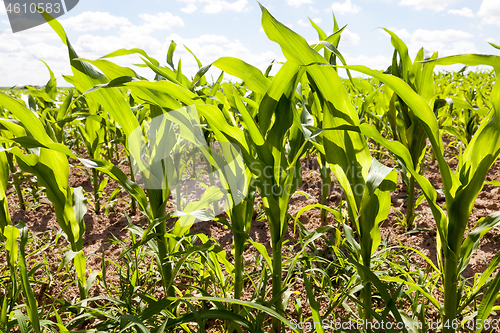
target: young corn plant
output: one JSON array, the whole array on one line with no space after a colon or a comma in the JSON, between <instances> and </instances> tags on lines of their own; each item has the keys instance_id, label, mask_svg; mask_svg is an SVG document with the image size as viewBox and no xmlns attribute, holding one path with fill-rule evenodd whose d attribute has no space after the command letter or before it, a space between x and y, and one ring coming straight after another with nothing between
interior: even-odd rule
<instances>
[{"instance_id":1,"label":"young corn plant","mask_svg":"<svg viewBox=\"0 0 500 333\"><path fill-rule=\"evenodd\" d=\"M8 149L2 148L15 156L21 169L37 177L38 182L45 187L48 199L53 203L58 223L67 236L73 252L82 254L75 257L75 267L85 267L83 252L83 241L82 237L85 231L85 225L83 219L86 208L85 200L81 189L75 190L69 186L69 165L67 156L77 157L66 147L53 141L46 132L44 127L35 115L20 103L5 95L0 93L0 105L9 110L20 122L24 126L11 127L13 137L7 141L17 144ZM77 270L78 279L82 282L86 280L84 268ZM87 298L84 285L79 283L81 299ZM31 153L24 154L21 148L27 148Z\"/></svg>"},{"instance_id":2,"label":"young corn plant","mask_svg":"<svg viewBox=\"0 0 500 333\"><path fill-rule=\"evenodd\" d=\"M434 88L434 75L433 71L435 66L432 62L423 62L421 61L437 58L437 52L431 55L426 54L423 47L420 49L413 63L409 57L407 45L394 33L386 29L383 29L391 35L391 42L395 49L392 64L387 71L393 75L400 78L404 81L416 92L433 108L435 103ZM397 94L393 94L389 109L387 112L388 119L391 126L393 138L406 146L412 156L412 160L417 172L421 172L421 168L427 147L426 142L427 135L414 112ZM407 186L406 192L407 196L406 222L407 226L411 227L415 219L415 178L410 174L409 176L403 169L402 177ZM400 60L398 63L398 54Z\"/></svg>"},{"instance_id":3,"label":"young corn plant","mask_svg":"<svg viewBox=\"0 0 500 333\"><path fill-rule=\"evenodd\" d=\"M10 174L12 177L14 186L21 210L25 210L26 207L21 187L22 170L20 173L15 164L15 157L7 151L4 151L1 163L1 177L8 180ZM0 132L6 140L3 140L2 145L3 148L10 148L14 144L7 139L14 139L14 133L19 130L23 133L22 128L15 120L2 118L4 119L0 119ZM11 220L4 215L6 211L1 214L3 215L2 219L5 219L4 223ZM4 201L3 205L6 205L6 201ZM3 188L6 192L7 187ZM0 109L3 109L1 105Z\"/></svg>"},{"instance_id":4,"label":"young corn plant","mask_svg":"<svg viewBox=\"0 0 500 333\"><path fill-rule=\"evenodd\" d=\"M257 121L249 112L246 105L241 101L242 97L236 91L232 94L241 117L242 125L249 133L236 126L215 106L207 105L199 109L215 132L218 141L228 141L238 144L241 148L243 159L252 172L255 180L255 184L262 198L271 233L272 259L271 267L272 275L272 302L280 315L283 311L282 298L283 293L282 276L282 248L283 238L287 225L287 212L289 199L300 185L301 179L301 171L299 159L303 149L303 142L301 132L293 129L292 125L295 119L300 121L300 117L292 103L294 89L297 83L298 67L292 64L285 64L276 75L271 82L256 68L238 59L230 58L220 58L214 65L233 75L238 75L244 80L254 79L258 81L255 85L255 91L262 96L254 96L259 102L259 117ZM244 211L239 212L237 207L231 212L233 224L247 233L249 229L248 222L251 209L249 201L243 215L237 216ZM278 318L273 318L273 328L274 332L280 332L281 322ZM286 147L288 142L295 154L286 154ZM243 239L235 234L235 242L242 243ZM290 129L290 138L287 140L287 133Z\"/></svg>"},{"instance_id":5,"label":"young corn plant","mask_svg":"<svg viewBox=\"0 0 500 333\"><path fill-rule=\"evenodd\" d=\"M269 38L280 45L288 62L305 70L302 82L310 84L315 96L312 100L319 104L308 108L319 108L323 110L323 121L317 141L311 140L319 151L325 155L327 161L345 193L349 218L360 238L359 245L352 236L347 236L356 254L355 262L363 285L362 298L363 319L368 320L373 317L372 302L372 281L377 280L371 270L371 258L380 243L380 233L378 224L387 217L390 206L390 191L394 189L396 180L396 172L372 159L365 139L358 133L347 131L351 128L356 128L359 124L358 116L337 73L323 57L310 47L304 39L274 19L267 11L263 8L263 27ZM389 294L384 290L383 298L395 318L401 318L399 312L391 303ZM352 235L351 227L343 224L347 235ZM378 283L377 288L385 290L382 284Z\"/></svg>"},{"instance_id":6,"label":"young corn plant","mask_svg":"<svg viewBox=\"0 0 500 333\"><path fill-rule=\"evenodd\" d=\"M149 225L141 244L149 240L149 233L154 230L155 234L158 265L161 269L162 281L167 296L175 296L173 284L175 276L173 270L173 262L169 259L178 248L178 238L183 237L197 217L201 219L213 218L214 216L203 212L213 201L221 199L221 192L212 187L204 193L200 201L188 203L181 212L166 214L166 207L172 188L182 176L180 172L185 166L177 164L175 157L169 156L178 142L175 136L174 124L179 127L182 137L197 145L207 161L212 160L207 148L201 142L202 135L195 135L200 131L199 118L190 114L190 108L183 108L183 105L205 105L202 101L194 99L198 96L191 91L193 84L178 71L174 77L171 70L165 67L159 67L158 62L139 50L120 50L106 57L137 53L143 55L147 64L157 75L169 79L152 82L142 80L131 69L118 66L106 60L87 61L103 71L104 75L96 71L85 62L78 58L67 38L63 29L57 21L51 20L51 25L68 47L74 77L65 77L80 91L85 93L86 100L108 112L119 125L125 134L128 151L141 174L146 190L147 198L142 190L109 162L95 159L84 161L84 165L105 173L117 181L137 200L140 210L148 217ZM139 123L137 116L130 107L125 89L129 89L134 99L147 101L151 124ZM145 166L142 155L143 131L150 135L145 142L150 145L148 151L151 164ZM180 216L171 233L167 228L166 220L176 215Z\"/></svg>"},{"instance_id":7,"label":"young corn plant","mask_svg":"<svg viewBox=\"0 0 500 333\"><path fill-rule=\"evenodd\" d=\"M444 300L442 311L442 328L445 333L456 332L462 312L482 290L486 289L476 317L480 322L486 319L489 315L500 287L500 278L498 274L487 286L475 284L473 296L464 299L459 284L460 274L467 266L472 255L478 247L480 239L492 228L500 223L500 214L494 213L483 219L472 229L464 240L467 224L476 199L483 186L485 178L490 168L500 155L500 81L498 75L500 68L500 57L480 55L461 55L441 58L432 61L436 64L445 65L459 63L470 65L484 64L493 66L497 72L497 79L490 93L491 110L483 120L466 149L459 154L459 162L454 172L444 158L444 149L436 118L429 104L401 79L390 75L375 72L363 66L350 66L348 67L374 77L385 83L411 108L423 127L432 145L442 179L446 205L446 212L436 203L437 193L430 183L428 179L418 174L410 153L401 143L384 139L372 126L365 124L360 125L361 132L383 145L393 152L405 166L408 172L413 175L421 187L434 216L438 230L436 245L443 286ZM481 282L487 282L493 271L499 264L498 260L493 260L481 278ZM426 297L441 310L439 303L433 296L426 293ZM477 331L482 331L478 326Z\"/></svg>"},{"instance_id":8,"label":"young corn plant","mask_svg":"<svg viewBox=\"0 0 500 333\"><path fill-rule=\"evenodd\" d=\"M3 151L0 154L0 234L2 234L5 227L11 224L11 220L8 208L7 196L6 195L10 173L9 165L8 161L7 152Z\"/></svg>"},{"instance_id":9,"label":"young corn plant","mask_svg":"<svg viewBox=\"0 0 500 333\"><path fill-rule=\"evenodd\" d=\"M168 241L165 236L167 232L166 223L167 215L165 209L169 194L169 190L147 189L149 199L146 198L143 191L135 184L130 182L126 176L109 162L98 160L93 160L85 163L86 166L94 168L109 175L120 183L138 202L139 208L147 217L157 234L159 266L163 269L161 271L164 288L167 287L171 277L172 267L167 261L168 247ZM99 89L87 93L86 100L96 106L100 106L110 114L121 127L127 138L136 128L140 128L140 124L131 110L124 92L118 89ZM107 84L110 79L98 72L86 62L79 60L77 55L70 43L63 28L56 20L52 20L48 14L44 13L43 15L67 47L73 73L72 77L66 77L67 81L74 85L79 92L84 93L97 86ZM139 143L132 140L128 144L136 148L136 151L140 151ZM173 289L166 291L169 295L173 295ZM127 73L136 76L130 68ZM145 181L149 179L146 174ZM135 160L140 161L140 157ZM158 223L154 223L155 219Z\"/></svg>"},{"instance_id":10,"label":"young corn plant","mask_svg":"<svg viewBox=\"0 0 500 333\"><path fill-rule=\"evenodd\" d=\"M25 248L28 241L28 231L26 226L22 222L16 226L8 225L3 230L3 236L6 240L6 248L8 252L8 264L15 280L17 275L19 274L21 282L21 286L26 300L26 309L31 325L31 327L35 333L41 333L43 330L40 321L37 302L30 284L28 269L26 262ZM20 325L23 320L24 322L24 314L20 311L14 311L16 318ZM7 311L6 294L2 307L3 311ZM5 314L3 320L0 317L0 321L6 321L6 315ZM19 236L21 236L19 245L18 242ZM17 281L12 281L16 284Z\"/></svg>"},{"instance_id":11,"label":"young corn plant","mask_svg":"<svg viewBox=\"0 0 500 333\"><path fill-rule=\"evenodd\" d=\"M102 149L106 132L106 127L102 124L105 123L103 118L95 113L85 119L84 124L78 124L77 127L89 155L94 159L100 159L102 156ZM92 177L94 200L94 211L98 216L100 213L100 196L106 184L106 181L100 182L99 179L99 172L95 167L92 171Z\"/></svg>"}]
</instances>

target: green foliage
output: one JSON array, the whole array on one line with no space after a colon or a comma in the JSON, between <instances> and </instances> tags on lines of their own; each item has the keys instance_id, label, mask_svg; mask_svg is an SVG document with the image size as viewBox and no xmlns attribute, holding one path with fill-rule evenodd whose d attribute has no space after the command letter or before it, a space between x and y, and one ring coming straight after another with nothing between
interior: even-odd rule
<instances>
[{"instance_id":1,"label":"green foliage","mask_svg":"<svg viewBox=\"0 0 500 333\"><path fill-rule=\"evenodd\" d=\"M482 238L500 223L499 212L483 218L470 230L466 226L489 169L500 155L500 57L492 55L457 55L440 58L421 49L412 62L406 44L388 29L394 49L393 61L384 73L357 65L348 66L339 49L343 28L334 17L331 35L311 21L320 41L313 45L277 20L261 5L263 29L268 38L279 45L286 60L283 64L272 63L265 72L234 57L221 57L206 66L186 47L197 63L198 71L191 79L183 73L181 59L174 61L177 44L171 41L164 66L141 49L121 49L95 60L79 59L60 23L51 19L49 23L67 47L72 75L63 77L73 88L58 89L52 70L45 88L10 89L0 93L0 254L6 264L0 267L0 332L88 332L92 331L188 332L212 330L224 332L302 332L294 323L359 320L424 323L422 330L401 329L405 332L426 332L430 321L429 308L440 314L443 332L455 332L453 320L485 321L498 308L500 254L494 257L483 272L467 282L462 276ZM100 271L88 269L89 256L84 247L88 192L69 186L70 167L84 169L92 181L94 213L109 212L120 199L144 216L145 226L134 223L128 215L127 238L110 240L122 253L114 262L102 251ZM431 209L436 227L437 264L414 247L389 245L380 232L391 208L391 194L397 185L398 172L407 185L407 225L413 225L415 205L426 203ZM8 203L15 190L21 210L37 208L47 196L62 231L57 235L31 233L21 221L13 227ZM230 230L232 250L226 252L218 240L191 231L193 223L208 220ZM321 183L317 199L302 189L302 158L315 158ZM156 77L151 82L130 68L119 66L109 59L137 54ZM438 191L422 173L431 151L443 181L444 208L437 201ZM435 66L455 64L492 66L494 72L434 73ZM195 181L206 191L196 200L182 200L181 180ZM309 231L301 218L319 208L323 225ZM251 232L257 222L266 222L271 236L268 244ZM290 200L301 195L312 201L290 216ZM340 203L333 207L329 198L334 180L341 188ZM209 83L205 75L212 66L223 71L216 81ZM79 287L80 299L64 297L73 283ZM445 150L455 148L456 169L451 168ZM429 267L412 265L409 252L422 258ZM64 284L58 296L44 291L57 283ZM336 70L341 63L350 78L342 79ZM48 262L46 252L61 257L59 263ZM197 145L201 158L189 152L189 144ZM238 78L242 82L224 82L225 73ZM372 78L353 78L350 71L358 71ZM399 164L397 171L385 164L394 158ZM286 239L292 219L295 239ZM107 197L105 189L111 184L117 188ZM415 181L423 195L416 201ZM130 174L123 173L122 162L130 166ZM70 242L68 246L59 240L62 234ZM443 137L453 138L446 148ZM274 76L270 68L280 65ZM329 331L321 325L317 332Z\"/></svg>"}]
</instances>

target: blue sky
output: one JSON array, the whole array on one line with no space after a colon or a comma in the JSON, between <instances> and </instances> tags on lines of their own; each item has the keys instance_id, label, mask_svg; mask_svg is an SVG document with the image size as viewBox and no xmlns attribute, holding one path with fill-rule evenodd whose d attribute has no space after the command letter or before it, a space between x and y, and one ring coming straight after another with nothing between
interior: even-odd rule
<instances>
[{"instance_id":1,"label":"blue sky","mask_svg":"<svg viewBox=\"0 0 500 333\"><path fill-rule=\"evenodd\" d=\"M256 0L185 0L153 1L81 0L77 6L59 19L81 58L96 59L120 48L141 48L164 65L167 52L171 39L178 44L174 59L182 58L182 71L191 76L198 70L195 61L182 45L189 47L205 65L223 56L238 57L263 70L273 59L284 61L280 48L267 38L261 27L261 11ZM376 69L385 69L390 63L393 51L388 34L381 27L390 29L407 43L412 58L422 46L430 51L438 51L441 56L454 54L471 53L500 54L486 42L500 43L500 1L496 0L269 0L261 0L261 4L269 10L271 14L312 43L318 40L316 32L309 23L308 18L312 19L328 34L333 32L332 10L340 26L348 25L342 36L339 48L349 64L361 64ZM60 85L68 86L61 75L71 74L65 46L47 24L23 32L12 34L4 4L0 2L0 86L8 86L29 84L40 85L45 84L49 77L45 66L39 59L44 60L54 72ZM117 63L130 66L141 61L138 57L114 58ZM149 71L138 68L138 73L153 78ZM215 70L208 73L214 76L219 75Z\"/></svg>"}]
</instances>

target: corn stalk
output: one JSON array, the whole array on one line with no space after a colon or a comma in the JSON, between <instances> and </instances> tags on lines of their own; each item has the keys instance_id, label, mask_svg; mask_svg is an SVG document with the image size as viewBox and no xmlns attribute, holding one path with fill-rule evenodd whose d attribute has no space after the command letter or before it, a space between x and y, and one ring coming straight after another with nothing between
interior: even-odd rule
<instances>
[{"instance_id":1,"label":"corn stalk","mask_svg":"<svg viewBox=\"0 0 500 333\"><path fill-rule=\"evenodd\" d=\"M444 157L444 149L437 122L433 112L427 102L402 80L393 76L375 72L363 66L348 66L351 68L376 78L388 85L411 108L426 132L432 145L442 178L446 203L446 212L436 204L437 193L430 183L428 179L418 174L412 160L410 152L402 144L385 139L370 125L364 124L360 126L362 132L366 135L385 146L395 154L420 185L431 209L437 226L438 233L436 242L444 292L444 305L442 315L444 332L448 333L457 331L453 324L459 318L460 312L474 299L468 299L466 304L462 304L463 299L458 286L459 274L465 269L482 236L500 222L500 214L492 214L478 224L464 240L467 224L477 196L481 190L488 171L500 154L500 85L498 77L492 89L490 97L492 108L481 124L465 151L459 155L459 163L455 172L450 167ZM484 64L493 66L498 71L500 67L500 57L479 55L466 55L441 58L433 61L437 64L448 64L460 62L470 65ZM492 295L498 292L499 282L496 278L486 291L488 301L481 307L480 320L488 316L493 304L489 301ZM492 261L484 276L483 283L491 274L493 269L498 265L498 261ZM474 290L475 295L482 289L483 285L475 285Z\"/></svg>"}]
</instances>

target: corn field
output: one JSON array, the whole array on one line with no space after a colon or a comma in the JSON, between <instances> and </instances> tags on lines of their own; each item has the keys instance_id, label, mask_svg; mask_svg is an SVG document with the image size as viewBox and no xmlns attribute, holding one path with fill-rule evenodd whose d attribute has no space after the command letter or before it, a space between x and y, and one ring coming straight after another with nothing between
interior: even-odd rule
<instances>
[{"instance_id":1,"label":"corn field","mask_svg":"<svg viewBox=\"0 0 500 333\"><path fill-rule=\"evenodd\" d=\"M270 64L265 72L239 59L227 56L203 65L193 53L200 70L189 79L172 60L177 46L172 41L164 65L140 49L121 49L96 60L78 58L62 26L54 19L48 22L67 47L72 74L63 77L72 88L58 88L54 74L47 65L50 78L44 88L5 89L0 94L0 332L6 332L390 332L499 332L500 251L498 201L500 140L500 55L469 54L440 57L421 49L413 60L404 41L388 29L394 49L393 59L384 72L346 63L340 50L342 31L335 18L331 35L311 21L320 41L313 45L278 21L262 6L262 26L268 38L279 45L287 62ZM113 62L112 58L137 54L156 77L151 81ZM487 243L491 254L478 265L475 260ZM211 67L223 70L216 81L205 76ZM446 65L465 65L459 72L446 72ZM466 66L483 65L488 71L466 71ZM338 69L346 69L349 78L340 78ZM411 239L419 239L428 245L412 244Z\"/></svg>"}]
</instances>

